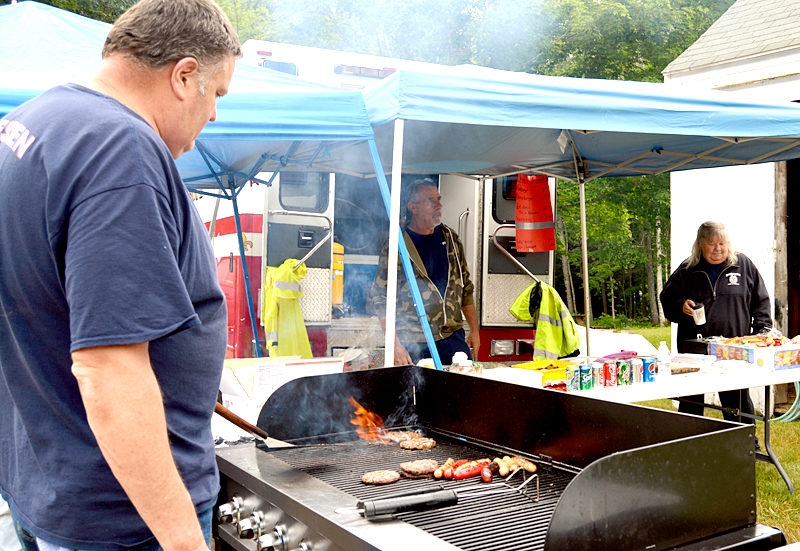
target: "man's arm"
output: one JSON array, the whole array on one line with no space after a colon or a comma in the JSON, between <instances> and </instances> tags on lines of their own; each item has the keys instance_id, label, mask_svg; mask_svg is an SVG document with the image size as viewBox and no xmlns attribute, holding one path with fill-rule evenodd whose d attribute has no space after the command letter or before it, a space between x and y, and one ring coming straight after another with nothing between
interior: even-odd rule
<instances>
[{"instance_id":1,"label":"man's arm","mask_svg":"<svg viewBox=\"0 0 800 551\"><path fill-rule=\"evenodd\" d=\"M165 551L206 551L208 547L203 536L191 498L178 472L169 447L165 415L160 388L150 365L148 343L130 345L87 348L72 353L72 372L77 380L90 427L110 468L141 516Z\"/></svg>"},{"instance_id":2,"label":"man's arm","mask_svg":"<svg viewBox=\"0 0 800 551\"><path fill-rule=\"evenodd\" d=\"M480 346L479 329L476 313L476 309L474 303L470 303L462 306L462 312L469 326L469 334L467 338L467 343L472 352L473 359L476 360Z\"/></svg>"},{"instance_id":3,"label":"man's arm","mask_svg":"<svg viewBox=\"0 0 800 551\"><path fill-rule=\"evenodd\" d=\"M412 365L413 363L409 353L395 333L394 346L394 366L405 365ZM381 316L380 322L385 334L386 324L386 319Z\"/></svg>"}]
</instances>

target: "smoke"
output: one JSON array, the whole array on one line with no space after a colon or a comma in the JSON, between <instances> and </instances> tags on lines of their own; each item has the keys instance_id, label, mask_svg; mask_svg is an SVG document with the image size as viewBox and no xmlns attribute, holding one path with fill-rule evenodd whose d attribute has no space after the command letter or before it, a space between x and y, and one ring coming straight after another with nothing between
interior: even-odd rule
<instances>
[{"instance_id":1,"label":"smoke","mask_svg":"<svg viewBox=\"0 0 800 551\"><path fill-rule=\"evenodd\" d=\"M379 0L371 2L355 2L351 0L275 0L268 4L270 17L269 36L260 38L293 44L450 65L469 63L485 65L501 69L526 70L537 57L540 41L553 29L543 0L521 2L506 0Z\"/></svg>"}]
</instances>

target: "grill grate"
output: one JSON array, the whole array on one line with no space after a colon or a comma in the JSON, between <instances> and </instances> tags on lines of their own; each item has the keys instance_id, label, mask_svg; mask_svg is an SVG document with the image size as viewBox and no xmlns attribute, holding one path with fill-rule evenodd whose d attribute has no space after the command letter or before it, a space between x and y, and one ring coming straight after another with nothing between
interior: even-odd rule
<instances>
[{"instance_id":1,"label":"grill grate","mask_svg":"<svg viewBox=\"0 0 800 551\"><path fill-rule=\"evenodd\" d=\"M537 463L540 489L538 502L534 501L536 494L533 481L527 494L504 493L473 497L463 496L457 505L428 511L396 514L396 518L415 526L465 551L508 550L518 551L543 549L548 526L558 499L574 474L545 464ZM396 483L384 486L364 485L360 479L364 472L383 469L400 470L399 463L419 459L433 459L441 464L449 457L456 459L475 459L494 456L492 452L475 445L457 440L449 440L439 434L436 447L430 450L405 450L397 446L363 441L341 443L304 448L289 448L272 451L273 455L293 467L319 479L360 500L368 500L408 491L435 489L440 486L457 489L483 484L478 477L459 481L447 480L402 478ZM519 484L522 480L518 475L510 480Z\"/></svg>"}]
</instances>

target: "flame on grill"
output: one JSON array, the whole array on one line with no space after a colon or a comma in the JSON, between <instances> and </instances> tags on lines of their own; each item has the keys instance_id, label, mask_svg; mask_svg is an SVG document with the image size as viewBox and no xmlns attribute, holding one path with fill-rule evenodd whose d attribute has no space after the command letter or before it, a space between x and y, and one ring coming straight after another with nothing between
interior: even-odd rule
<instances>
[{"instance_id":1,"label":"flame on grill","mask_svg":"<svg viewBox=\"0 0 800 551\"><path fill-rule=\"evenodd\" d=\"M385 443L394 442L384 427L384 422L381 416L373 412L368 410L361 405L352 397L348 398L354 409L354 416L349 422L356 426L356 432L360 438L373 441L379 441Z\"/></svg>"}]
</instances>

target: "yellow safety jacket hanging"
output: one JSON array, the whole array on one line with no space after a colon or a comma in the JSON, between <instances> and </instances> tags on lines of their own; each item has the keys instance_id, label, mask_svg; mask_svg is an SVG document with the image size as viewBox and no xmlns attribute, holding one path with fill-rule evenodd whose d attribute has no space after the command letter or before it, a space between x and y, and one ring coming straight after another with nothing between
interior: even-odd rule
<instances>
[{"instance_id":1,"label":"yellow safety jacket hanging","mask_svg":"<svg viewBox=\"0 0 800 551\"><path fill-rule=\"evenodd\" d=\"M287 259L278 267L268 267L264 277L262 288L264 294L262 318L265 330L266 344L269 356L299 356L303 358L312 358L312 353L299 302L303 295L299 281L307 275L307 268L304 263L294 270L298 263L297 259Z\"/></svg>"},{"instance_id":2,"label":"yellow safety jacket hanging","mask_svg":"<svg viewBox=\"0 0 800 551\"><path fill-rule=\"evenodd\" d=\"M573 354L580 346L580 336L575 322L556 290L545 282L536 282L530 286L517 297L510 309L511 314L523 321L534 321L536 329L534 344L533 361L540 360L555 359ZM538 305L531 303L531 296L535 302L539 293L537 287L541 290L541 298Z\"/></svg>"}]
</instances>

